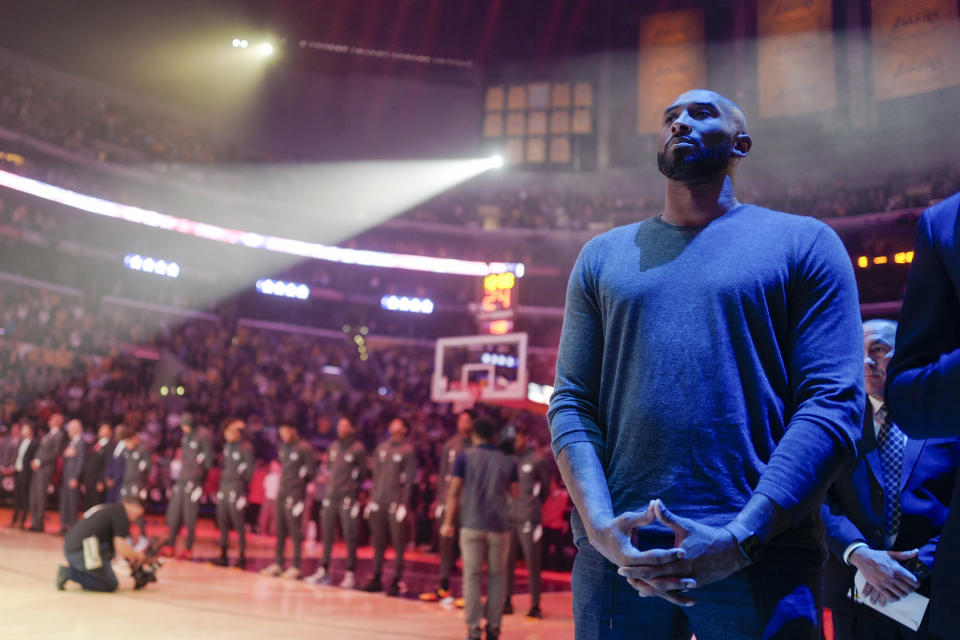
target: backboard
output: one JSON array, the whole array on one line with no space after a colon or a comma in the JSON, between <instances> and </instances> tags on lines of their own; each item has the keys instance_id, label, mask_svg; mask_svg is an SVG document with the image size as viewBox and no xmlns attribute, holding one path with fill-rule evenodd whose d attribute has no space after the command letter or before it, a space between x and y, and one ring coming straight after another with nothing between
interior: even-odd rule
<instances>
[{"instance_id":1,"label":"backboard","mask_svg":"<svg viewBox=\"0 0 960 640\"><path fill-rule=\"evenodd\" d=\"M525 332L500 335L478 335L441 338L436 341L435 362L431 386L431 399L435 402L451 402L461 406L472 406L477 400L526 400L528 374L527 359L527 345L528 337Z\"/></svg>"}]
</instances>

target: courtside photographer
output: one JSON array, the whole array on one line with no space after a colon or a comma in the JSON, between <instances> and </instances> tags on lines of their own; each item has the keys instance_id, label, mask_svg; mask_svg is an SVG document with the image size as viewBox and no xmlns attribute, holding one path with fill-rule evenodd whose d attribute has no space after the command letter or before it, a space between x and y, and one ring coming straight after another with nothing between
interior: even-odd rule
<instances>
[{"instance_id":1,"label":"courtside photographer","mask_svg":"<svg viewBox=\"0 0 960 640\"><path fill-rule=\"evenodd\" d=\"M134 549L127 540L131 523L143 515L144 509L142 500L137 495L127 495L118 503L99 505L89 509L65 537L64 549L66 564L58 567L56 585L59 590L64 590L68 582L74 582L84 590L106 592L112 592L118 589L119 581L111 566L112 559L118 554L130 563L133 574L134 589L138 589L155 580L152 571L137 571L150 561L148 555Z\"/></svg>"}]
</instances>

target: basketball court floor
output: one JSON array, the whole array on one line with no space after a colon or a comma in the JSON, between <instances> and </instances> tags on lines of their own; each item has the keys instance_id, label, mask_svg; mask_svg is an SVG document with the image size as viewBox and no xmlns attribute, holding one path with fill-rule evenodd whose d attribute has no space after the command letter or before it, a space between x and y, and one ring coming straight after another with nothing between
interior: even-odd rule
<instances>
[{"instance_id":1,"label":"basketball court floor","mask_svg":"<svg viewBox=\"0 0 960 640\"><path fill-rule=\"evenodd\" d=\"M269 638L278 640L311 639L377 640L391 638L454 639L466 637L462 611L452 606L417 601L414 594L433 585L433 556L411 553L406 577L411 593L400 598L261 576L255 571L271 561L274 539L264 536L248 536L248 571L215 567L206 562L218 553L215 530L205 521L200 528L193 561L166 559L158 574L158 582L140 591L122 590L112 594L94 594L71 589L59 593L53 584L57 565L61 562L63 538L52 533L32 533L7 527L10 510L0 511L0 640L123 640L186 639L236 640ZM543 620L525 618L530 596L520 592L512 598L517 614L504 617L501 637L507 640L562 640L573 637L571 595L564 574L546 575L542 602ZM362 548L358 579L361 584L369 577L370 548ZM344 548L334 550L334 580L340 578ZM148 527L149 536L162 535L166 529L154 518ZM315 565L317 551L305 553L304 570L310 572ZM392 560L388 554L384 578L391 579ZM48 513L47 531L53 532L54 515ZM123 561L114 565L123 584ZM525 577L518 575L518 591L525 590Z\"/></svg>"}]
</instances>

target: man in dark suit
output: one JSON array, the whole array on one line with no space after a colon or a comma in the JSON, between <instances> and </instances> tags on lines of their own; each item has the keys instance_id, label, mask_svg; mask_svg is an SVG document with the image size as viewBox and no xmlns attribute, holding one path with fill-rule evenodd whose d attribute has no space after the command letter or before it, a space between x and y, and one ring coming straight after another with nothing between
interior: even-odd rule
<instances>
[{"instance_id":1,"label":"man in dark suit","mask_svg":"<svg viewBox=\"0 0 960 640\"><path fill-rule=\"evenodd\" d=\"M60 495L59 511L60 515L60 533L65 534L76 522L80 505L81 491L80 486L81 476L87 451L87 444L84 439L82 423L75 419L69 421L66 426L68 443L63 452L63 462Z\"/></svg>"},{"instance_id":2,"label":"man in dark suit","mask_svg":"<svg viewBox=\"0 0 960 640\"><path fill-rule=\"evenodd\" d=\"M66 444L66 438L62 428L63 422L63 416L55 412L48 420L49 431L41 440L35 456L31 462L31 466L34 472L31 481L29 499L29 507L31 519L30 531L39 532L44 531L44 514L47 498L47 490L55 472L57 462Z\"/></svg>"},{"instance_id":3,"label":"man in dark suit","mask_svg":"<svg viewBox=\"0 0 960 640\"><path fill-rule=\"evenodd\" d=\"M960 192L925 210L919 222L913 259L901 313L898 335L898 348L891 364L887 394L893 418L909 436L918 438L953 437L960 435L960 403L956 400L960 386ZM945 638L955 637L960 625L960 608L957 604L960 591L960 476L958 474L947 521L942 531L932 578L932 596L929 613L929 630Z\"/></svg>"},{"instance_id":4,"label":"man in dark suit","mask_svg":"<svg viewBox=\"0 0 960 640\"><path fill-rule=\"evenodd\" d=\"M925 624L917 634L887 616L847 598L846 593L852 585L854 573L859 570L867 580L862 595L874 603L884 604L895 601L915 591L929 596L928 570L932 565L953 490L953 478L960 465L960 442L957 438L922 440L907 438L891 420L885 402L886 369L895 348L896 323L888 320L871 320L864 323L865 359L865 381L868 400L862 444L857 463L840 474L830 490L822 510L831 556L826 572L825 602L834 612L835 638L842 639L927 638Z\"/></svg>"},{"instance_id":5,"label":"man in dark suit","mask_svg":"<svg viewBox=\"0 0 960 640\"><path fill-rule=\"evenodd\" d=\"M109 423L103 423L98 430L98 439L88 450L84 463L83 475L84 495L84 511L105 501L105 477L107 462L111 457L115 444L112 439L113 429Z\"/></svg>"},{"instance_id":6,"label":"man in dark suit","mask_svg":"<svg viewBox=\"0 0 960 640\"><path fill-rule=\"evenodd\" d=\"M106 495L105 502L110 503L119 502L126 466L126 458L124 454L126 447L126 426L117 424L114 435L115 435L114 445L111 449L110 457L106 460L105 477Z\"/></svg>"},{"instance_id":7,"label":"man in dark suit","mask_svg":"<svg viewBox=\"0 0 960 640\"><path fill-rule=\"evenodd\" d=\"M14 493L14 512L11 526L16 526L19 520L20 527L25 529L29 503L29 493L33 472L31 462L35 456L39 444L38 439L34 436L33 425L24 421L21 425L20 438L14 465L15 480Z\"/></svg>"},{"instance_id":8,"label":"man in dark suit","mask_svg":"<svg viewBox=\"0 0 960 640\"><path fill-rule=\"evenodd\" d=\"M12 497L14 486L14 465L16 458L19 441L19 435L20 429L18 424L14 423L9 430L6 425L0 424L0 497L4 496L8 494Z\"/></svg>"}]
</instances>

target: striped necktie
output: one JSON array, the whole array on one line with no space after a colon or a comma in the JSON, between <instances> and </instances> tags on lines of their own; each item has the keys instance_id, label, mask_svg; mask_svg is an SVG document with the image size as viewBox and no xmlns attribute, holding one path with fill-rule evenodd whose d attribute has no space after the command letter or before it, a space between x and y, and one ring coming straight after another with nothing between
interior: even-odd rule
<instances>
[{"instance_id":1,"label":"striped necktie","mask_svg":"<svg viewBox=\"0 0 960 640\"><path fill-rule=\"evenodd\" d=\"M878 432L878 441L883 475L884 495L884 532L886 536L894 536L898 533L901 519L901 508L899 490L904 454L904 435L890 418L885 404L875 413L875 419L879 427Z\"/></svg>"}]
</instances>

